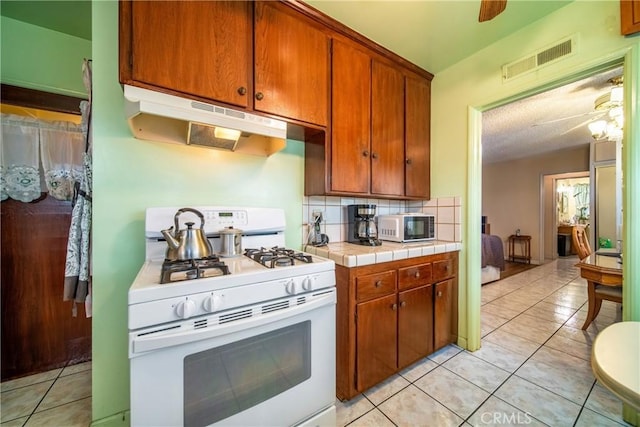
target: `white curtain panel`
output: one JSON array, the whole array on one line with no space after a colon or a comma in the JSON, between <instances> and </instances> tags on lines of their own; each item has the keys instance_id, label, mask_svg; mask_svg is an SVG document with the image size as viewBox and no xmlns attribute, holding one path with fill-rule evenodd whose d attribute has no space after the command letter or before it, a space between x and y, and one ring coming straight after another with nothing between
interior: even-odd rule
<instances>
[{"instance_id":1,"label":"white curtain panel","mask_svg":"<svg viewBox=\"0 0 640 427\"><path fill-rule=\"evenodd\" d=\"M10 198L24 202L30 202L40 197L42 192L48 192L53 197L60 200L72 200L75 183L79 181L83 171L83 155L85 147L81 126L70 122L50 122L30 117L2 114L2 128L0 168L1 181L0 200Z\"/></svg>"}]
</instances>

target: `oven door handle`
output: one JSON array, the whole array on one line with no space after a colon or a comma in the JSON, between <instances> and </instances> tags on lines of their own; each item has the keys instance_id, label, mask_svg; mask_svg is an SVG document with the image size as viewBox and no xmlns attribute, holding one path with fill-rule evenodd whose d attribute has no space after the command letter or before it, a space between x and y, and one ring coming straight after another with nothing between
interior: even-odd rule
<instances>
[{"instance_id":1,"label":"oven door handle","mask_svg":"<svg viewBox=\"0 0 640 427\"><path fill-rule=\"evenodd\" d=\"M336 291L332 290L324 295L319 296L308 302L289 308L243 319L221 325L219 324L199 329L191 329L184 331L181 327L177 327L174 333L163 331L158 336L151 333L147 335L140 335L140 332L130 334L130 358L146 352L218 337L247 329L255 326L267 324L291 317L326 306L336 304Z\"/></svg>"}]
</instances>

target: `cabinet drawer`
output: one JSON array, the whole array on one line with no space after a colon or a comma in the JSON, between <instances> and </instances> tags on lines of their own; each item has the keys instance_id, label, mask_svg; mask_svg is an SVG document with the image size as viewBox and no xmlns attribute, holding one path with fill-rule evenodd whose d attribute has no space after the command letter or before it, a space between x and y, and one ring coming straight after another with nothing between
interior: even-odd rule
<instances>
[{"instance_id":1,"label":"cabinet drawer","mask_svg":"<svg viewBox=\"0 0 640 427\"><path fill-rule=\"evenodd\" d=\"M396 288L396 270L357 277L356 282L356 297L358 302L359 302L386 295L395 292Z\"/></svg>"},{"instance_id":2,"label":"cabinet drawer","mask_svg":"<svg viewBox=\"0 0 640 427\"><path fill-rule=\"evenodd\" d=\"M398 269L398 286L400 290L411 288L419 285L431 283L432 281L432 263L427 263L414 266Z\"/></svg>"},{"instance_id":3,"label":"cabinet drawer","mask_svg":"<svg viewBox=\"0 0 640 427\"><path fill-rule=\"evenodd\" d=\"M449 259L433 262L433 269L432 276L434 283L450 277L454 276L455 273L453 264L453 260Z\"/></svg>"}]
</instances>

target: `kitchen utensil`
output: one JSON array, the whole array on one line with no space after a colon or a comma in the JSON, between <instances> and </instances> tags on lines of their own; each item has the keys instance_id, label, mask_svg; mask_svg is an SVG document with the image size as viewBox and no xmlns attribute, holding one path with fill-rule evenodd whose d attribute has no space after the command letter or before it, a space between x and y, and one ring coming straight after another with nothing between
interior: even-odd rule
<instances>
[{"instance_id":1,"label":"kitchen utensil","mask_svg":"<svg viewBox=\"0 0 640 427\"><path fill-rule=\"evenodd\" d=\"M182 208L177 211L174 217L174 225L168 229L160 231L167 241L168 246L165 257L168 260L183 260L198 259L208 257L213 254L213 250L204 232L204 225L205 221L202 213L192 208ZM186 212L190 212L198 216L201 222L199 229L193 229L194 222L185 222L186 229L179 230L179 216Z\"/></svg>"},{"instance_id":2,"label":"kitchen utensil","mask_svg":"<svg viewBox=\"0 0 640 427\"><path fill-rule=\"evenodd\" d=\"M231 227L226 227L219 231L220 235L221 243L221 249L219 255L222 257L233 257L237 256L242 255L242 230Z\"/></svg>"}]
</instances>

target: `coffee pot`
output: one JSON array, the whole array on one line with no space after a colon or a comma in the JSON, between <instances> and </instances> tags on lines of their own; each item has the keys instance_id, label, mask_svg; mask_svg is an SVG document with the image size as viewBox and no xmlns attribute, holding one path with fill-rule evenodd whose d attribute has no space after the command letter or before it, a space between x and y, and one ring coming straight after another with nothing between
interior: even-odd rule
<instances>
[{"instance_id":1,"label":"coffee pot","mask_svg":"<svg viewBox=\"0 0 640 427\"><path fill-rule=\"evenodd\" d=\"M160 231L167 241L168 246L165 257L169 261L197 259L209 257L214 254L212 247L204 232L204 226L205 222L203 214L197 210L190 208L183 208L178 210L174 217L174 225L168 229ZM196 215L201 220L200 228L193 228L195 222L185 222L186 229L179 230L179 216L186 212L190 212Z\"/></svg>"},{"instance_id":2,"label":"coffee pot","mask_svg":"<svg viewBox=\"0 0 640 427\"><path fill-rule=\"evenodd\" d=\"M358 205L348 205L348 212L349 225L348 230L348 242L368 246L377 246L381 245L381 241L378 238L377 227L374 220L376 209L376 205L370 204L362 204Z\"/></svg>"}]
</instances>

